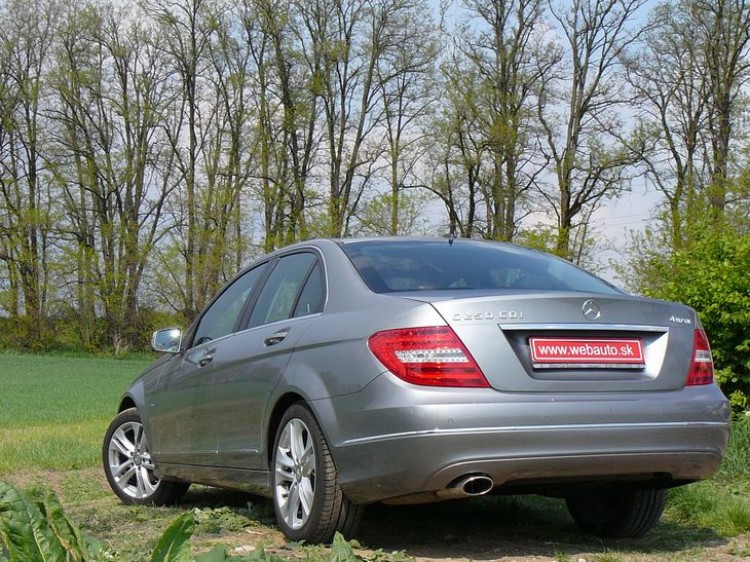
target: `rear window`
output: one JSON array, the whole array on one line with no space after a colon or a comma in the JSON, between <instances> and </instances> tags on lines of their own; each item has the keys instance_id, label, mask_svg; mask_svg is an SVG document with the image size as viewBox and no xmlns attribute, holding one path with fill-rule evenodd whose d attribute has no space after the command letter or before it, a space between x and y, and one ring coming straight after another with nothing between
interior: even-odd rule
<instances>
[{"instance_id":1,"label":"rear window","mask_svg":"<svg viewBox=\"0 0 750 562\"><path fill-rule=\"evenodd\" d=\"M457 239L451 244L447 241L371 241L353 242L342 245L344 250L364 280L374 292L381 293L457 290L494 290L575 291L611 294L622 294L619 290L602 280L561 259L535 251L503 244L463 240Z\"/></svg>"}]
</instances>

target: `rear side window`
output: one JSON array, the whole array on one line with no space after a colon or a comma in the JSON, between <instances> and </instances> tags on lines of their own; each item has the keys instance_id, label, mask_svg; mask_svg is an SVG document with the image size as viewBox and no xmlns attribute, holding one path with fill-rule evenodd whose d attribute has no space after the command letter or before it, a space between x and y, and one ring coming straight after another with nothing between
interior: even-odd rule
<instances>
[{"instance_id":1,"label":"rear side window","mask_svg":"<svg viewBox=\"0 0 750 562\"><path fill-rule=\"evenodd\" d=\"M297 305L302 287L308 279L317 261L315 255L308 253L302 253L282 257L269 276L260 293L250 318L249 327L253 327L288 319L293 315L300 316L304 314L296 314ZM318 306L314 302L311 306Z\"/></svg>"},{"instance_id":2,"label":"rear side window","mask_svg":"<svg viewBox=\"0 0 750 562\"><path fill-rule=\"evenodd\" d=\"M373 291L380 293L473 289L486 290L508 289L513 290L575 291L609 294L622 294L615 287L565 261L543 253L509 245L456 240L451 245L447 241L363 241L344 244L343 248L365 281Z\"/></svg>"},{"instance_id":3,"label":"rear side window","mask_svg":"<svg viewBox=\"0 0 750 562\"><path fill-rule=\"evenodd\" d=\"M299 317L322 312L325 296L325 289L323 279L323 273L319 261L312 269L304 286L294 310L293 317Z\"/></svg>"}]
</instances>

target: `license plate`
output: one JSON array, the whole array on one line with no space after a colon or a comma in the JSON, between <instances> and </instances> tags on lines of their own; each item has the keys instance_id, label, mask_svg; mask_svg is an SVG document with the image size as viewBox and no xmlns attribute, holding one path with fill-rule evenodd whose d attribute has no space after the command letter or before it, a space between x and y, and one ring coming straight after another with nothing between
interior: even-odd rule
<instances>
[{"instance_id":1,"label":"license plate","mask_svg":"<svg viewBox=\"0 0 750 562\"><path fill-rule=\"evenodd\" d=\"M529 339L532 361L535 368L643 368L645 365L642 342L639 338L616 339L562 338L541 338L537 337Z\"/></svg>"}]
</instances>

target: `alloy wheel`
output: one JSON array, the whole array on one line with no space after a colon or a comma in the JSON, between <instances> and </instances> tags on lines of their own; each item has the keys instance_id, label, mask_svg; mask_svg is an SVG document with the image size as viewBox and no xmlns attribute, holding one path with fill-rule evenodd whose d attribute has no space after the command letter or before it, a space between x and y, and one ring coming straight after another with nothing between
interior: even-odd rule
<instances>
[{"instance_id":1,"label":"alloy wheel","mask_svg":"<svg viewBox=\"0 0 750 562\"><path fill-rule=\"evenodd\" d=\"M154 474L154 467L149 450L143 425L139 422L133 421L128 421L116 428L109 441L107 457L110 472L116 486L126 495L135 499L143 499L150 498L157 491L160 481Z\"/></svg>"},{"instance_id":2,"label":"alloy wheel","mask_svg":"<svg viewBox=\"0 0 750 562\"><path fill-rule=\"evenodd\" d=\"M281 516L287 525L292 529L300 529L308 520L312 511L315 494L316 472L316 457L313 439L306 424L298 418L292 418L284 427L278 440L275 461L275 471L276 475L274 492Z\"/></svg>"}]
</instances>

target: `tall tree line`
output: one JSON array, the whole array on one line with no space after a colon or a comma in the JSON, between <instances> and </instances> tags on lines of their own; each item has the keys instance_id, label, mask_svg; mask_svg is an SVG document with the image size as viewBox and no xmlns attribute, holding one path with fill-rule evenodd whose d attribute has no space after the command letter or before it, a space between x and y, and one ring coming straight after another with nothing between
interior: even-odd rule
<instances>
[{"instance_id":1,"label":"tall tree line","mask_svg":"<svg viewBox=\"0 0 750 562\"><path fill-rule=\"evenodd\" d=\"M742 139L750 11L742 0L684 0L652 7L649 18L644 0L460 0L440 8L427 0L146 0L127 5L110 0L3 0L0 5L0 306L10 344L40 347L58 340L85 348L137 346L160 313L172 313L189 322L222 284L253 256L308 237L426 232L532 243L579 262L591 243L589 220L598 208L630 187L635 178L645 178L663 194L668 210L662 223L673 247L686 243L689 223L707 211L717 226L744 201Z\"/></svg>"}]
</instances>

